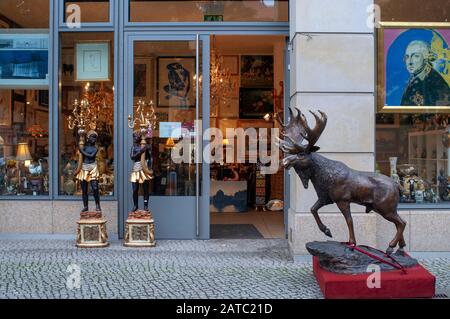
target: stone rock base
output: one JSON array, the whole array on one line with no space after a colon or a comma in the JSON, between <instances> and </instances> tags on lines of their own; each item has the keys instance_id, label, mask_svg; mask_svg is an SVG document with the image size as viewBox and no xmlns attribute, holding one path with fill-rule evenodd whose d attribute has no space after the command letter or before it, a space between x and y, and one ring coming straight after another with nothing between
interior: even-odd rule
<instances>
[{"instance_id":1,"label":"stone rock base","mask_svg":"<svg viewBox=\"0 0 450 319\"><path fill-rule=\"evenodd\" d=\"M316 256L321 267L326 270L331 272L345 274L353 274L366 273L369 266L374 265L379 266L380 271L388 271L397 269L390 265L375 259L355 249L352 249L346 245L339 242L333 241L320 242L316 241L307 243L306 246L311 255ZM399 264L405 268L414 267L419 263L413 258L402 252L397 252L391 255ZM392 260L374 248L363 246L356 246L359 248L381 259L392 263Z\"/></svg>"},{"instance_id":2,"label":"stone rock base","mask_svg":"<svg viewBox=\"0 0 450 319\"><path fill-rule=\"evenodd\" d=\"M155 247L156 244L154 234L154 220L150 211L139 210L134 212L130 212L125 226L125 235L124 246L129 247Z\"/></svg>"},{"instance_id":3,"label":"stone rock base","mask_svg":"<svg viewBox=\"0 0 450 319\"><path fill-rule=\"evenodd\" d=\"M106 229L106 220L102 216L102 212L84 212L80 214L80 219L77 223L77 239L76 246L80 248L101 248L109 246L108 239L108 235Z\"/></svg>"}]
</instances>

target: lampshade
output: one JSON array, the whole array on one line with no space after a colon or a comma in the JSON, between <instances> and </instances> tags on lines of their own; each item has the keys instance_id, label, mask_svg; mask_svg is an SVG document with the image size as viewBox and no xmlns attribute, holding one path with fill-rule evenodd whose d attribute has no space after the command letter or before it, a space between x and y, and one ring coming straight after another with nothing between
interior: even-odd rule
<instances>
[{"instance_id":1,"label":"lampshade","mask_svg":"<svg viewBox=\"0 0 450 319\"><path fill-rule=\"evenodd\" d=\"M224 138L222 142L222 145L227 146L229 145L229 140L226 138Z\"/></svg>"},{"instance_id":2,"label":"lampshade","mask_svg":"<svg viewBox=\"0 0 450 319\"><path fill-rule=\"evenodd\" d=\"M166 148L173 148L175 145L174 141L172 137L169 137L167 140L166 144Z\"/></svg>"},{"instance_id":3,"label":"lampshade","mask_svg":"<svg viewBox=\"0 0 450 319\"><path fill-rule=\"evenodd\" d=\"M27 161L32 159L31 155L29 150L28 143L20 143L18 144L16 160L21 161Z\"/></svg>"}]
</instances>

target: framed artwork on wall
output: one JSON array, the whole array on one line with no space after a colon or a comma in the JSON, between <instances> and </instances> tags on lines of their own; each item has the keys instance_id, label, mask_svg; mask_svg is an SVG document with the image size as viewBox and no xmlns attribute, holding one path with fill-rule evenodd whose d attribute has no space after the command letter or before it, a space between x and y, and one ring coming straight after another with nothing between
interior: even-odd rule
<instances>
[{"instance_id":1,"label":"framed artwork on wall","mask_svg":"<svg viewBox=\"0 0 450 319\"><path fill-rule=\"evenodd\" d=\"M242 55L241 58L240 70L241 80L241 87L252 88L261 88L269 87L273 88L274 84L274 59L273 55Z\"/></svg>"},{"instance_id":2,"label":"framed artwork on wall","mask_svg":"<svg viewBox=\"0 0 450 319\"><path fill-rule=\"evenodd\" d=\"M26 105L25 101L18 100L14 100L13 107L13 124L24 124L26 120Z\"/></svg>"},{"instance_id":3,"label":"framed artwork on wall","mask_svg":"<svg viewBox=\"0 0 450 319\"><path fill-rule=\"evenodd\" d=\"M134 60L134 90L135 104L140 99L149 104L152 99L153 101L155 96L154 93L155 88L154 83L154 59L151 57L136 57Z\"/></svg>"},{"instance_id":4,"label":"framed artwork on wall","mask_svg":"<svg viewBox=\"0 0 450 319\"><path fill-rule=\"evenodd\" d=\"M88 42L76 42L76 60L75 65L76 75L75 77L76 81L110 81L110 72L109 68L110 64L109 58L110 54L110 41L104 41L98 42L96 41L92 41Z\"/></svg>"},{"instance_id":5,"label":"framed artwork on wall","mask_svg":"<svg viewBox=\"0 0 450 319\"><path fill-rule=\"evenodd\" d=\"M388 23L380 23L381 27L377 30L378 44L377 53L378 67L378 112L419 113L425 113L431 111L450 112L450 23L400 23L390 22Z\"/></svg>"},{"instance_id":6,"label":"framed artwork on wall","mask_svg":"<svg viewBox=\"0 0 450 319\"><path fill-rule=\"evenodd\" d=\"M49 34L0 34L1 45L0 52L0 87L15 88L47 88L49 84L49 76L48 67L49 55L48 51L49 45Z\"/></svg>"},{"instance_id":7,"label":"framed artwork on wall","mask_svg":"<svg viewBox=\"0 0 450 319\"><path fill-rule=\"evenodd\" d=\"M10 90L0 90L0 126L3 126L10 127L12 123L12 91Z\"/></svg>"},{"instance_id":8,"label":"framed artwork on wall","mask_svg":"<svg viewBox=\"0 0 450 319\"><path fill-rule=\"evenodd\" d=\"M195 57L158 57L157 64L158 68L157 73L157 107L173 107L184 108L195 107L196 103L195 98L195 85L194 78L196 66Z\"/></svg>"},{"instance_id":9,"label":"framed artwork on wall","mask_svg":"<svg viewBox=\"0 0 450 319\"><path fill-rule=\"evenodd\" d=\"M274 105L273 90L272 88L240 88L239 113L239 117L243 119L261 119L268 113L273 113L274 109Z\"/></svg>"},{"instance_id":10,"label":"framed artwork on wall","mask_svg":"<svg viewBox=\"0 0 450 319\"><path fill-rule=\"evenodd\" d=\"M40 107L47 109L49 108L49 91L47 90L39 90L38 93L38 103Z\"/></svg>"}]
</instances>

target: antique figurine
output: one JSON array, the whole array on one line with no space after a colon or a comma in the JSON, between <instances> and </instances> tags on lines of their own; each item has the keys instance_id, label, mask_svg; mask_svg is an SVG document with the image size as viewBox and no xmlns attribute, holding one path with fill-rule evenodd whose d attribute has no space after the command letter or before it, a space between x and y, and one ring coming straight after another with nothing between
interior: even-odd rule
<instances>
[{"instance_id":1,"label":"antique figurine","mask_svg":"<svg viewBox=\"0 0 450 319\"><path fill-rule=\"evenodd\" d=\"M310 180L318 196L318 201L310 208L319 228L325 235L332 237L330 230L322 222L317 212L321 207L331 204L336 203L345 218L348 227L349 235L348 244L355 246L356 242L350 208L350 203L355 203L366 207L366 213L373 211L378 213L387 220L395 224L397 231L387 250L386 254L392 254L395 247L399 245L399 253L402 253L406 244L403 234L407 223L397 214L397 207L400 197L399 186L392 179L386 176L370 172L362 172L354 170L341 162L330 160L318 154L319 147L315 145L325 128L327 121L327 115L319 110L320 116L311 111L316 120L315 128L310 128L304 115L299 111L296 116L290 108L290 121L285 126L279 118L285 140L279 140L281 150L287 154L283 161L283 166L287 169L293 168L301 180L304 188L308 188Z\"/></svg>"},{"instance_id":2,"label":"antique figurine","mask_svg":"<svg viewBox=\"0 0 450 319\"><path fill-rule=\"evenodd\" d=\"M96 207L96 211L101 211L100 203L99 188L99 173L96 160L96 157L98 150L95 146L98 134L93 130L88 132L87 137L86 145L80 145L79 150L82 156L82 165L81 170L77 173L76 178L80 181L82 190L82 196L84 208L83 207L82 212L88 212L88 184L90 183L92 191L94 196Z\"/></svg>"},{"instance_id":3,"label":"antique figurine","mask_svg":"<svg viewBox=\"0 0 450 319\"><path fill-rule=\"evenodd\" d=\"M134 203L133 212L138 210L139 189L141 184L143 185L144 201L144 210L148 212L149 196L149 191L150 181L153 177L150 171L147 166L149 161L151 162L152 155L151 152L151 146L147 143L141 145L141 137L139 132L133 132L133 145L131 149L130 156L134 163L133 168L131 172L130 179L133 189L133 205Z\"/></svg>"},{"instance_id":4,"label":"antique figurine","mask_svg":"<svg viewBox=\"0 0 450 319\"><path fill-rule=\"evenodd\" d=\"M438 185L439 197L442 201L447 201L448 199L449 190L448 189L448 178L446 175L445 177L445 173L444 169L441 168L439 172L440 176L439 174L438 181L439 181Z\"/></svg>"}]
</instances>

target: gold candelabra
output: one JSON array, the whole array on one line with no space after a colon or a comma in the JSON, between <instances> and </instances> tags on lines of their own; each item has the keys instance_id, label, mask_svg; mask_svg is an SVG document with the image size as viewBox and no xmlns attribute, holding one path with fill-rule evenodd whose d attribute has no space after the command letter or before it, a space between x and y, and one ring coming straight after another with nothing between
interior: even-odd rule
<instances>
[{"instance_id":1,"label":"gold candelabra","mask_svg":"<svg viewBox=\"0 0 450 319\"><path fill-rule=\"evenodd\" d=\"M156 117L155 110L153 105L153 101L147 104L142 100L140 98L136 106L134 106L134 114L128 116L128 127L133 130L135 129L136 125L139 127L138 131L141 137L141 147L147 147L146 135L149 131L153 132L156 127ZM141 156L141 165L143 169L146 173L151 175L152 173L148 167L145 158L145 151Z\"/></svg>"},{"instance_id":2,"label":"gold candelabra","mask_svg":"<svg viewBox=\"0 0 450 319\"><path fill-rule=\"evenodd\" d=\"M153 105L153 101L147 104L142 100L140 99L135 107L134 105L135 110L133 116L131 115L128 116L128 125L130 129L134 129L137 125L142 138L145 140L145 136L149 128L153 130L156 124L156 117L155 110ZM147 108L147 113L146 111Z\"/></svg>"},{"instance_id":3,"label":"gold candelabra","mask_svg":"<svg viewBox=\"0 0 450 319\"><path fill-rule=\"evenodd\" d=\"M68 119L68 127L72 130L76 128L78 129L79 142L78 143L80 148L83 148L85 144L85 139L87 132L86 130L88 126L92 130L96 130L96 117L91 110L90 105L87 99L82 99L80 102L76 99L74 102L74 107L72 113ZM81 171L83 160L81 152L78 151L78 166L74 174L77 175Z\"/></svg>"}]
</instances>

